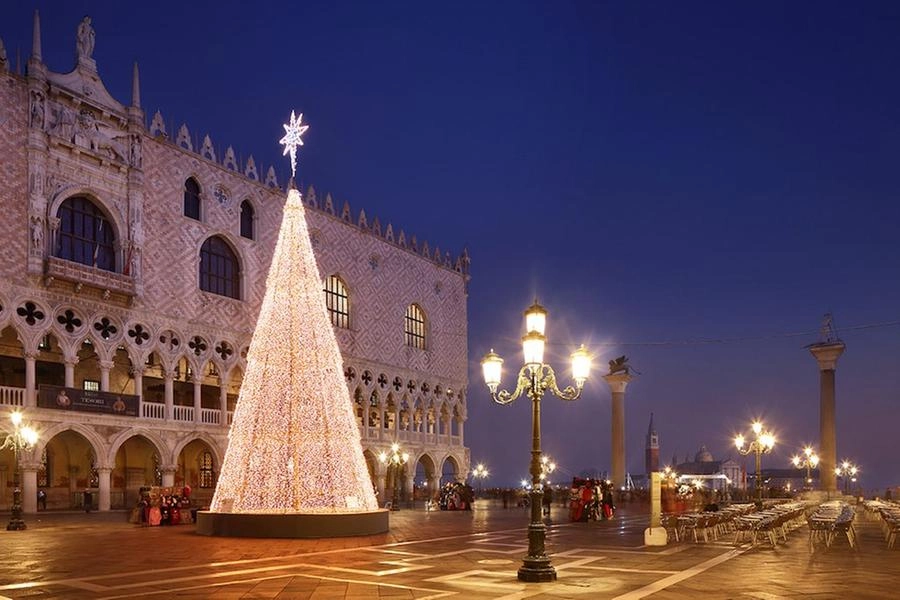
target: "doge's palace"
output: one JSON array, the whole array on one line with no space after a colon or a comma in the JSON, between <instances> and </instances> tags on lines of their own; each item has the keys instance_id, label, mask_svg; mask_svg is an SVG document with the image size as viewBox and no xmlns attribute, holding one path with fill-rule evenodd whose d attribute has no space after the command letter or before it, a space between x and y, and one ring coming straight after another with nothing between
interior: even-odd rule
<instances>
[{"instance_id":1,"label":"doge's palace","mask_svg":"<svg viewBox=\"0 0 900 600\"><path fill-rule=\"evenodd\" d=\"M108 93L93 57L96 33L88 16L75 28L76 65L67 73L53 72L43 61L39 18L35 13L32 49L23 75L0 53L0 274L0 432L12 430L8 414L18 409L41 436L35 446L20 455L24 512L36 512L38 491L44 492L48 508L79 508L89 495L99 511L133 506L146 486L191 487L195 506L211 498L228 439L228 430L281 219L285 191L273 168L238 159L231 145L219 156L210 137L195 138L184 123L175 128L158 112L148 119L141 107L138 66L133 67L131 102L122 104ZM470 466L463 434L466 417L468 256L444 251L310 187L304 193L308 223L323 285L323 296L343 354L345 379L355 404L364 452L381 500L396 488L407 501L436 491L441 478L464 479ZM12 503L13 452L0 451L0 507ZM378 458L396 442L411 456L404 469L389 470Z\"/></svg>"}]
</instances>

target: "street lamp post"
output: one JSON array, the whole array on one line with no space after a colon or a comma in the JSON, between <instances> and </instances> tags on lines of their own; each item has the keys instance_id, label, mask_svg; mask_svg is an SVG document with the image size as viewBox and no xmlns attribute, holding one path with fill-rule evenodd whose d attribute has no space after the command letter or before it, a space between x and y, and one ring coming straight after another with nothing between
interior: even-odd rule
<instances>
[{"instance_id":1,"label":"street lamp post","mask_svg":"<svg viewBox=\"0 0 900 600\"><path fill-rule=\"evenodd\" d=\"M812 489L811 469L817 468L819 461L819 457L811 447L808 446L804 448L802 456L797 455L792 458L792 462L795 467L799 469L806 468L806 476L804 489Z\"/></svg>"},{"instance_id":2,"label":"street lamp post","mask_svg":"<svg viewBox=\"0 0 900 600\"><path fill-rule=\"evenodd\" d=\"M520 369L515 390L511 393L506 390L499 391L503 359L491 350L482 361L484 378L494 402L504 405L509 404L524 393L532 400L532 446L529 472L532 478L530 496L530 522L528 530L528 553L518 571L518 579L527 582L544 582L556 580L557 575L545 550L545 528L542 518L542 501L543 491L541 482L543 471L541 460L540 425L540 401L545 392L549 391L562 400L573 401L580 397L585 382L589 376L591 357L583 346L571 355L572 371L575 387L567 386L563 391L558 388L555 374L552 368L543 362L544 347L546 340L544 333L548 311L536 302L525 311L526 334L522 339L525 365Z\"/></svg>"},{"instance_id":3,"label":"street lamp post","mask_svg":"<svg viewBox=\"0 0 900 600\"><path fill-rule=\"evenodd\" d=\"M478 495L481 496L482 494L482 480L486 478L489 474L489 472L485 465L479 462L473 470L472 475L474 479L478 481L477 490L478 488Z\"/></svg>"},{"instance_id":4,"label":"street lamp post","mask_svg":"<svg viewBox=\"0 0 900 600\"><path fill-rule=\"evenodd\" d=\"M409 454L403 451L398 443L392 443L389 453L382 451L379 455L379 461L383 464L387 465L388 472L392 474L392 491L391 510L399 510L399 481L401 474L402 468L407 462L409 458Z\"/></svg>"},{"instance_id":5,"label":"street lamp post","mask_svg":"<svg viewBox=\"0 0 900 600\"><path fill-rule=\"evenodd\" d=\"M737 449L742 455L755 454L756 479L755 482L757 501L761 502L762 498L761 473L761 455L765 453L771 452L775 444L775 436L769 432L764 431L762 423L758 421L752 424L752 430L756 437L753 441L746 445L744 436L740 435L736 436L734 441Z\"/></svg>"},{"instance_id":6,"label":"street lamp post","mask_svg":"<svg viewBox=\"0 0 900 600\"><path fill-rule=\"evenodd\" d=\"M849 493L849 485L851 482L855 484L857 480L857 476L859 469L857 465L855 465L847 460L844 460L839 466L835 468L835 475L843 479L844 496Z\"/></svg>"},{"instance_id":7,"label":"street lamp post","mask_svg":"<svg viewBox=\"0 0 900 600\"><path fill-rule=\"evenodd\" d=\"M10 418L13 425L13 431L7 435L0 449L12 448L14 455L13 496L13 502L10 521L7 526L7 530L26 530L26 525L21 517L22 511L21 494L19 478L19 455L23 451L32 449L38 440L37 431L30 426L22 425L22 413L15 411L10 414Z\"/></svg>"}]
</instances>

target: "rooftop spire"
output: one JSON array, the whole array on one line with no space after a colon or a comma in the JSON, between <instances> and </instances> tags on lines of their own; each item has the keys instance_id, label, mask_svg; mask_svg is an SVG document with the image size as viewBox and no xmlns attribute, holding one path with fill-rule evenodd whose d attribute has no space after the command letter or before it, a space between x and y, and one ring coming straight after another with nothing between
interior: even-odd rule
<instances>
[{"instance_id":1,"label":"rooftop spire","mask_svg":"<svg viewBox=\"0 0 900 600\"><path fill-rule=\"evenodd\" d=\"M42 61L41 43L40 20L38 10L35 8L33 20L33 30L32 53L32 58L38 61Z\"/></svg>"},{"instance_id":2,"label":"rooftop spire","mask_svg":"<svg viewBox=\"0 0 900 600\"><path fill-rule=\"evenodd\" d=\"M140 108L140 92L139 73L138 64L135 60L133 68L132 95L132 108Z\"/></svg>"}]
</instances>

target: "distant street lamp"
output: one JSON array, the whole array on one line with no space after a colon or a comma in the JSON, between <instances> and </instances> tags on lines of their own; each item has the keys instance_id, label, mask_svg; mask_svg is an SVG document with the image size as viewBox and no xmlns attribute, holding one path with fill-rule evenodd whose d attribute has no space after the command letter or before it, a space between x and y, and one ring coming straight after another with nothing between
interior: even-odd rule
<instances>
[{"instance_id":1,"label":"distant street lamp","mask_svg":"<svg viewBox=\"0 0 900 600\"><path fill-rule=\"evenodd\" d=\"M409 458L409 454L405 452L401 452L401 448L399 444L395 443L391 445L390 453L382 452L379 455L379 460L382 464L386 464L388 469L388 473L392 473L392 491L391 510L399 510L399 491L400 479L403 467L407 462Z\"/></svg>"},{"instance_id":2,"label":"distant street lamp","mask_svg":"<svg viewBox=\"0 0 900 600\"><path fill-rule=\"evenodd\" d=\"M802 456L797 455L792 458L792 462L795 467L799 469L806 468L806 476L804 489L812 489L811 469L817 468L819 461L819 457L811 447L808 446L804 448Z\"/></svg>"},{"instance_id":3,"label":"distant street lamp","mask_svg":"<svg viewBox=\"0 0 900 600\"><path fill-rule=\"evenodd\" d=\"M756 464L756 475L755 482L757 501L761 503L762 497L761 474L761 455L765 453L771 452L775 444L775 436L769 432L763 430L763 426L761 422L757 421L752 424L752 430L757 438L745 446L745 439L743 435L736 436L734 441L737 449L742 455L755 454Z\"/></svg>"},{"instance_id":4,"label":"distant street lamp","mask_svg":"<svg viewBox=\"0 0 900 600\"><path fill-rule=\"evenodd\" d=\"M545 485L549 485L549 475L553 473L556 469L557 465L550 457L543 455L541 458L541 470L540 479Z\"/></svg>"},{"instance_id":5,"label":"distant street lamp","mask_svg":"<svg viewBox=\"0 0 900 600\"><path fill-rule=\"evenodd\" d=\"M489 472L485 465L479 462L473 470L472 475L474 479L478 481L477 487L479 496L482 494L482 486L481 481L489 476Z\"/></svg>"},{"instance_id":6,"label":"distant street lamp","mask_svg":"<svg viewBox=\"0 0 900 600\"><path fill-rule=\"evenodd\" d=\"M7 530L26 530L26 525L21 516L22 512L21 495L19 476L20 467L19 462L19 456L22 451L31 450L37 442L39 436L36 430L27 425L22 425L23 419L22 412L15 411L10 414L10 419L13 425L13 432L7 435L0 449L12 448L14 453L13 498L10 521L7 526Z\"/></svg>"},{"instance_id":7,"label":"distant street lamp","mask_svg":"<svg viewBox=\"0 0 900 600\"><path fill-rule=\"evenodd\" d=\"M835 468L835 476L843 478L844 495L848 495L851 481L854 485L857 481L857 475L859 471L858 466L846 460L844 460L839 466Z\"/></svg>"},{"instance_id":8,"label":"distant street lamp","mask_svg":"<svg viewBox=\"0 0 900 600\"><path fill-rule=\"evenodd\" d=\"M542 518L542 473L540 434L540 401L545 392L549 391L561 399L571 401L579 398L589 375L591 356L583 346L571 355L572 371L575 387L569 386L562 390L558 388L554 370L542 361L546 339L544 335L547 313L546 309L536 302L525 311L526 334L522 339L525 365L519 371L516 388L512 393L506 390L498 392L501 376L503 359L491 350L482 361L484 379L494 401L499 404L509 404L524 393L532 400L532 444L530 468L532 483L530 494L530 521L528 533L528 553L518 571L518 579L527 582L544 582L556 580L557 575L545 551L545 528Z\"/></svg>"}]
</instances>

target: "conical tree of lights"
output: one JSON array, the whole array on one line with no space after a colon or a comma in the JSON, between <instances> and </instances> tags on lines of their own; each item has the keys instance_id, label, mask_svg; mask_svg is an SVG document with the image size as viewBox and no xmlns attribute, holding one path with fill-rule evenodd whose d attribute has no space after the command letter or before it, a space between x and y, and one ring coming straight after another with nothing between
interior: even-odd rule
<instances>
[{"instance_id":1,"label":"conical tree of lights","mask_svg":"<svg viewBox=\"0 0 900 600\"><path fill-rule=\"evenodd\" d=\"M300 193L290 184L282 222L266 284L266 291L247 359L247 368L233 417L228 446L211 506L211 512L240 513L333 513L377 510L377 503L363 453L351 398L344 381L342 359L326 308L319 271L314 258ZM292 159L292 174L296 169L295 148L302 143L298 137L306 129L293 114L284 141Z\"/></svg>"}]
</instances>

